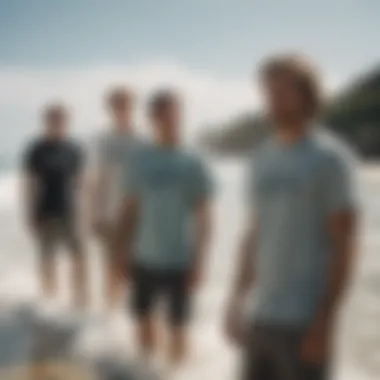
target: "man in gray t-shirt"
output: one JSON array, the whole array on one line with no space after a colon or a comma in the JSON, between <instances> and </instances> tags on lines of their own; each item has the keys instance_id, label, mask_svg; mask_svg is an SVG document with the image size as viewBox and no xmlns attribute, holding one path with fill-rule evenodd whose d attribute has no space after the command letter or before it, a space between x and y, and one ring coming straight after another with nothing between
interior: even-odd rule
<instances>
[{"instance_id":1,"label":"man in gray t-shirt","mask_svg":"<svg viewBox=\"0 0 380 380\"><path fill-rule=\"evenodd\" d=\"M112 122L111 127L99 136L95 149L92 200L92 227L105 252L106 274L106 302L109 310L119 305L123 283L114 274L114 262L111 251L111 242L113 235L113 226L123 197L122 188L122 172L129 155L133 154L138 145L133 129L133 118L134 98L132 92L125 88L116 88L111 91L107 99L107 106Z\"/></svg>"},{"instance_id":2,"label":"man in gray t-shirt","mask_svg":"<svg viewBox=\"0 0 380 380\"><path fill-rule=\"evenodd\" d=\"M240 264L227 315L226 325L228 336L234 340L244 339L244 354L243 379L268 380L326 379L332 325L341 296L346 286L352 254L352 239L354 235L354 214L356 205L353 181L353 165L355 160L344 145L313 122L318 102L317 84L310 66L297 56L286 56L277 58L265 65L261 75L270 115L277 127L273 136L260 147L249 161L247 179L247 208L256 222L249 222L247 235L243 245ZM241 303L248 289L252 289L251 315L249 331L242 332L237 311L241 310Z\"/></svg>"}]
</instances>

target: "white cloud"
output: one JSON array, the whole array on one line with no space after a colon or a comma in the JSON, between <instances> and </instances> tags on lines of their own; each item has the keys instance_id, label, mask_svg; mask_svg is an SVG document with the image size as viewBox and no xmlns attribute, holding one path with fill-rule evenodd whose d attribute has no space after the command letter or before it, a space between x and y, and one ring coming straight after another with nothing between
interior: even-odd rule
<instances>
[{"instance_id":1,"label":"white cloud","mask_svg":"<svg viewBox=\"0 0 380 380\"><path fill-rule=\"evenodd\" d=\"M142 105L150 91L158 87L165 86L176 87L183 93L187 111L185 134L187 138L191 138L197 130L207 123L212 123L224 120L232 115L254 107L257 101L251 78L233 79L220 77L211 73L198 72L176 63L163 61L133 66L97 66L82 68L46 70L36 69L6 68L0 68L0 132L7 151L11 150L27 135L38 126L40 109L48 101L57 99L62 100L71 107L73 114L73 126L76 131L88 132L100 125L106 120L103 107L103 99L105 90L114 84L129 84L135 88L141 99L139 112L140 118L143 113ZM145 125L143 121L139 124Z\"/></svg>"},{"instance_id":2,"label":"white cloud","mask_svg":"<svg viewBox=\"0 0 380 380\"><path fill-rule=\"evenodd\" d=\"M224 79L190 70L180 65L162 62L130 67L115 66L101 67L91 67L84 69L46 70L0 68L0 118L2 119L12 110L19 120L25 118L22 123L24 128L15 124L14 128L20 128L19 134L25 133L25 125L36 125L41 107L49 100L63 100L72 108L75 127L82 131L91 128L102 123L105 118L102 102L105 90L110 86L121 83L129 84L135 88L140 97L142 105L150 91L161 86L177 87L183 95L186 102L187 116L186 136L190 135L198 128L205 123L222 119L242 109L252 107L255 100L249 81ZM140 115L143 113L140 107Z\"/></svg>"}]
</instances>

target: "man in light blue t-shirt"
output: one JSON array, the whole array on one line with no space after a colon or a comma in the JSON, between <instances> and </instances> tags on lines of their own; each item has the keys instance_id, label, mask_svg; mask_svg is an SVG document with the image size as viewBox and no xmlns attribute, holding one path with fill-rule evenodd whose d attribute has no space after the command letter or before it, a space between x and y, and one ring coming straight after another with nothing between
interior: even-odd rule
<instances>
[{"instance_id":1,"label":"man in light blue t-shirt","mask_svg":"<svg viewBox=\"0 0 380 380\"><path fill-rule=\"evenodd\" d=\"M128 250L127 269L132 279L132 306L138 325L139 344L144 354L151 354L155 347L156 335L153 317L158 297L162 296L167 301L169 334L169 358L173 364L182 360L186 350L186 340L185 329L190 310L191 292L200 280L203 272L209 232L209 200L211 196L211 187L210 178L205 167L199 158L184 151L180 144L181 106L176 94L166 91L154 95L149 106L149 112L155 137L155 142L140 149L136 154L133 160L129 160L124 167L126 196L118 227L117 249L120 258L125 259L125 241L128 241Z\"/></svg>"},{"instance_id":2,"label":"man in light blue t-shirt","mask_svg":"<svg viewBox=\"0 0 380 380\"><path fill-rule=\"evenodd\" d=\"M299 56L281 56L265 64L261 76L269 113L276 127L273 136L260 147L249 161L247 203L251 219L241 253L241 258L229 305L226 322L228 336L235 341L244 338L244 364L242 380L272 380L293 379L321 380L326 378L333 321L343 292L346 286L353 250L354 224L356 203L353 182L353 167L354 159L346 147L316 124L314 120L319 102L316 79L310 65ZM253 305L249 331L242 332L239 314L243 300L249 289L252 289Z\"/></svg>"}]
</instances>

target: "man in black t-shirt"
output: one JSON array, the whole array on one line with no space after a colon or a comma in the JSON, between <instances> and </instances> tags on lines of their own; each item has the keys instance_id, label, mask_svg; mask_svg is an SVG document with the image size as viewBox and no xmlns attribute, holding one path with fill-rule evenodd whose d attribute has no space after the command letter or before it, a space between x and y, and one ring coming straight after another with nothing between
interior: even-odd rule
<instances>
[{"instance_id":1,"label":"man in black t-shirt","mask_svg":"<svg viewBox=\"0 0 380 380\"><path fill-rule=\"evenodd\" d=\"M26 202L27 225L38 242L40 254L40 279L43 293L50 298L55 296L57 285L56 266L54 262L54 254L59 243L63 243L72 255L73 272L74 300L76 307L86 306L86 269L83 246L78 225L79 214L78 201L81 190L83 162L84 161L82 151L78 145L67 137L68 113L62 105L53 105L46 108L44 115L45 130L43 135L35 141L27 148L24 158L24 172L26 181L24 195Z\"/></svg>"}]
</instances>

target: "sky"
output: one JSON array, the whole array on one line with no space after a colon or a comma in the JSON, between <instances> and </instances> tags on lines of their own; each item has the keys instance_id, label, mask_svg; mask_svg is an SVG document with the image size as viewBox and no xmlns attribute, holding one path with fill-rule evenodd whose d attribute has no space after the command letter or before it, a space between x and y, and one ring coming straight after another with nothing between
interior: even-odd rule
<instances>
[{"instance_id":1,"label":"sky","mask_svg":"<svg viewBox=\"0 0 380 380\"><path fill-rule=\"evenodd\" d=\"M142 103L153 89L165 85L178 87L183 93L187 104L186 135L190 138L205 124L224 120L232 115L257 106L258 98L254 72L263 57L278 51L302 51L315 59L325 75L328 88L335 89L352 77L380 62L380 46L377 38L380 34L380 3L376 0L191 0L62 0L0 0L0 157L14 157L20 150L24 141L38 131L40 108L50 100L63 100L71 107L73 116L73 131L80 134L90 132L107 124L103 104L104 91L113 84L129 84L136 88ZM141 129L148 128L141 116Z\"/></svg>"}]
</instances>

